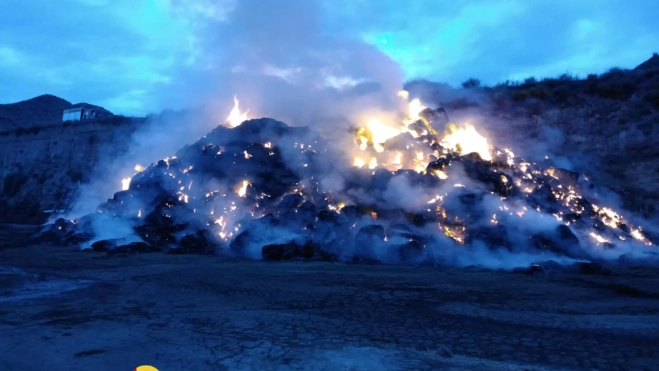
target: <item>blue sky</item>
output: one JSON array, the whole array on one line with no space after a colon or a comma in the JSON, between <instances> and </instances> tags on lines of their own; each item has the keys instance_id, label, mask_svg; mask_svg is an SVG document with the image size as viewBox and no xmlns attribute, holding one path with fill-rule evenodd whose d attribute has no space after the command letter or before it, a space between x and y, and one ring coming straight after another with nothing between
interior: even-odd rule
<instances>
[{"instance_id":1,"label":"blue sky","mask_svg":"<svg viewBox=\"0 0 659 371\"><path fill-rule=\"evenodd\" d=\"M554 76L566 72L583 75L616 66L632 68L659 51L659 0L492 0L488 1L390 0L1 0L0 5L0 103L15 102L48 92L76 103L83 101L99 104L117 113L140 115L168 108L178 108L213 98L222 99L245 86L269 92L295 92L295 86L343 86L358 82L378 81L393 86L406 79L423 78L457 84L472 76L489 83L532 76Z\"/></svg>"}]
</instances>

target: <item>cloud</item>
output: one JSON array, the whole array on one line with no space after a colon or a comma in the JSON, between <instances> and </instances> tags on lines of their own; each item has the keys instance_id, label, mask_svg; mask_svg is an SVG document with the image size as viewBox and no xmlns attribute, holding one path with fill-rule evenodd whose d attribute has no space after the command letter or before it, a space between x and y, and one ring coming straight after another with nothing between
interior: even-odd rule
<instances>
[{"instance_id":1,"label":"cloud","mask_svg":"<svg viewBox=\"0 0 659 371\"><path fill-rule=\"evenodd\" d=\"M382 86L366 85L372 90L389 91L402 79L423 78L457 84L469 77L476 77L487 83L533 75L541 77L570 72L583 75L592 72L602 72L612 66L633 67L651 55L659 37L659 27L652 16L659 11L659 4L645 2L641 8L621 0L608 0L606 6L565 0L507 1L452 1L439 4L431 0L407 2L388 0L316 0L296 1L274 0L145 0L137 3L129 0L65 0L57 2L28 2L17 0L3 0L0 6L0 102L12 102L45 93L56 94L73 101L88 101L104 105L116 112L136 114L193 104L213 98L221 103L234 92L250 93L254 105L278 114L268 101L277 100L272 106L300 104L315 99L336 99L336 94L298 88L302 85L328 87L357 93L364 82L377 82ZM309 112L321 108L314 106L305 108Z\"/></svg>"},{"instance_id":2,"label":"cloud","mask_svg":"<svg viewBox=\"0 0 659 371\"><path fill-rule=\"evenodd\" d=\"M88 101L101 104L113 100L119 104L109 109L124 110L125 106L137 106L139 112L149 105L148 101L140 100L139 105L119 97L137 88L150 89L167 78L163 73L172 60L176 59L177 45L176 31L183 28L164 16L156 0L143 1L138 7L132 1L120 0L116 1L66 0L58 2L25 2L17 0L4 0L0 6L1 19L0 28L0 48L4 57L10 50L14 58L0 58L0 101L9 102L30 98L39 94L52 93L75 102Z\"/></svg>"}]
</instances>

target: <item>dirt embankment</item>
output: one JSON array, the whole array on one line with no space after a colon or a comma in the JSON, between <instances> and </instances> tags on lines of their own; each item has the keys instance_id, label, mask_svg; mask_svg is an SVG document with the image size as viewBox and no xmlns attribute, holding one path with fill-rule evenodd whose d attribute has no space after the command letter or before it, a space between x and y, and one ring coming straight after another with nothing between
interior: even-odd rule
<instances>
[{"instance_id":1,"label":"dirt embankment","mask_svg":"<svg viewBox=\"0 0 659 371\"><path fill-rule=\"evenodd\" d=\"M47 216L42 211L55 208L68 190L74 188L88 180L102 156L113 153L119 155L126 151L130 136L140 122L122 117L111 117L92 121L74 122L56 122L43 125L0 130L0 211L0 223L42 223Z\"/></svg>"}]
</instances>

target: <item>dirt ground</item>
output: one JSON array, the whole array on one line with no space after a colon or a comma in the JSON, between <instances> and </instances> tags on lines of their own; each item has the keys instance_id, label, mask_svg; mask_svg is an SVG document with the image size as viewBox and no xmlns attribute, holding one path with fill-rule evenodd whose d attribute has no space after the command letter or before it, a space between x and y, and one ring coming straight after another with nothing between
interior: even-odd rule
<instances>
[{"instance_id":1,"label":"dirt ground","mask_svg":"<svg viewBox=\"0 0 659 371\"><path fill-rule=\"evenodd\" d=\"M209 370L567 370L657 370L659 366L659 273L649 270L616 271L610 276L569 274L535 275L480 270L425 267L375 266L320 263L276 263L241 261L216 257L151 254L123 256L79 252L64 247L29 246L0 249L0 370L133 370L137 365L150 364L162 371Z\"/></svg>"}]
</instances>

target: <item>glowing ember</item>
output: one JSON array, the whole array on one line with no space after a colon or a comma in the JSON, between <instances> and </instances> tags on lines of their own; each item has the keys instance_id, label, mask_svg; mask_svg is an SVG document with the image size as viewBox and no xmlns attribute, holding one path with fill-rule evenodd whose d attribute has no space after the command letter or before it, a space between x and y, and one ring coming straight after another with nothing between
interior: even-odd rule
<instances>
[{"instance_id":1,"label":"glowing ember","mask_svg":"<svg viewBox=\"0 0 659 371\"><path fill-rule=\"evenodd\" d=\"M443 180L448 178L448 176L444 171L440 170L434 170L433 172L438 178Z\"/></svg>"},{"instance_id":2,"label":"glowing ember","mask_svg":"<svg viewBox=\"0 0 659 371\"><path fill-rule=\"evenodd\" d=\"M358 157L357 156L354 160L353 166L361 168L365 165L365 161Z\"/></svg>"},{"instance_id":3,"label":"glowing ember","mask_svg":"<svg viewBox=\"0 0 659 371\"><path fill-rule=\"evenodd\" d=\"M247 188L250 184L251 183L247 180L243 180L236 192L237 193L239 197L246 197Z\"/></svg>"},{"instance_id":4,"label":"glowing ember","mask_svg":"<svg viewBox=\"0 0 659 371\"><path fill-rule=\"evenodd\" d=\"M421 102L418 98L414 99L409 103L408 108L408 116L410 121L415 121L419 120L419 116L420 112L427 108Z\"/></svg>"},{"instance_id":5,"label":"glowing ember","mask_svg":"<svg viewBox=\"0 0 659 371\"><path fill-rule=\"evenodd\" d=\"M486 138L479 134L472 125L467 125L463 128L459 128L454 125L449 126L450 133L445 136L442 141L441 144L449 148L457 150L461 154L467 154L475 152L479 154L482 159L486 161L491 161L492 158L489 146Z\"/></svg>"},{"instance_id":6,"label":"glowing ember","mask_svg":"<svg viewBox=\"0 0 659 371\"><path fill-rule=\"evenodd\" d=\"M377 160L374 156L374 159L373 157L369 163L369 169L373 169L377 167Z\"/></svg>"},{"instance_id":7,"label":"glowing ember","mask_svg":"<svg viewBox=\"0 0 659 371\"><path fill-rule=\"evenodd\" d=\"M382 146L387 140L401 134L401 130L396 128L391 127L384 124L376 118L371 118L368 123L367 126L371 136L374 147L377 152L383 152L384 148Z\"/></svg>"},{"instance_id":8,"label":"glowing ember","mask_svg":"<svg viewBox=\"0 0 659 371\"><path fill-rule=\"evenodd\" d=\"M123 178L121 181L122 186L122 190L125 191L129 189L131 181L131 178L129 177L127 178Z\"/></svg>"},{"instance_id":9,"label":"glowing ember","mask_svg":"<svg viewBox=\"0 0 659 371\"><path fill-rule=\"evenodd\" d=\"M234 96L234 106L229 115L225 120L228 124L229 127L235 127L239 125L248 119L249 110L242 112L240 111L238 98Z\"/></svg>"},{"instance_id":10,"label":"glowing ember","mask_svg":"<svg viewBox=\"0 0 659 371\"><path fill-rule=\"evenodd\" d=\"M141 172L145 170L145 169L142 165L138 164L136 164L134 168L135 171L137 172Z\"/></svg>"},{"instance_id":11,"label":"glowing ember","mask_svg":"<svg viewBox=\"0 0 659 371\"><path fill-rule=\"evenodd\" d=\"M593 232L591 232L590 235L592 238L596 240L598 244L601 244L608 243L610 242L601 236Z\"/></svg>"}]
</instances>

